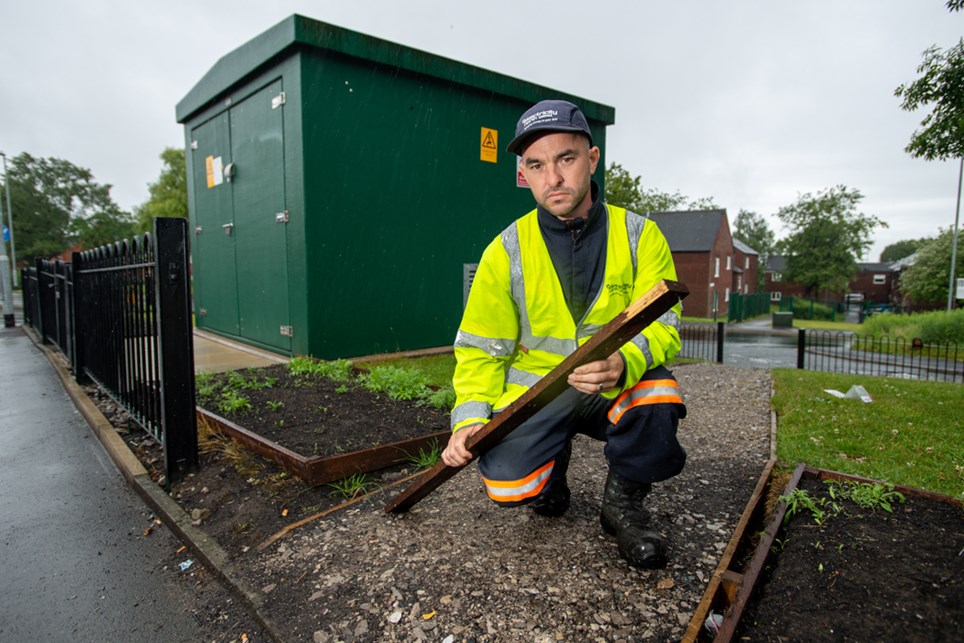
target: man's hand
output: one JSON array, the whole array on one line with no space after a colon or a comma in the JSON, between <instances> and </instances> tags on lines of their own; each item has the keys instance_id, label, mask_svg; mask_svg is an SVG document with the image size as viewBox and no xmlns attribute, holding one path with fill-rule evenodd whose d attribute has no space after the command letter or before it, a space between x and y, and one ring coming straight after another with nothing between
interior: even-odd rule
<instances>
[{"instance_id":1,"label":"man's hand","mask_svg":"<svg viewBox=\"0 0 964 643\"><path fill-rule=\"evenodd\" d=\"M617 386L625 366L623 359L618 352L606 359L587 363L573 370L568 379L568 383L573 387L583 393L590 394L596 394Z\"/></svg>"},{"instance_id":2,"label":"man's hand","mask_svg":"<svg viewBox=\"0 0 964 643\"><path fill-rule=\"evenodd\" d=\"M473 457L472 453L465 447L467 440L484 426L483 424L475 424L460 429L451 436L447 445L441 455L441 459L447 466L454 467L460 467L469 463Z\"/></svg>"}]
</instances>

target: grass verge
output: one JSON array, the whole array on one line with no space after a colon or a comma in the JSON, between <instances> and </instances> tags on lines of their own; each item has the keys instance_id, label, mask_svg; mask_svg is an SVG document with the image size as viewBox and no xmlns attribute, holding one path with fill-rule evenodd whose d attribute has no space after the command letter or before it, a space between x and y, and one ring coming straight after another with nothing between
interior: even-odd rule
<instances>
[{"instance_id":1,"label":"grass verge","mask_svg":"<svg viewBox=\"0 0 964 643\"><path fill-rule=\"evenodd\" d=\"M777 417L777 456L782 461L791 465L802 461L812 466L863 476L901 485L928 490L964 499L964 389L958 384L929 382L784 369L775 369L773 373L775 394L773 404ZM853 399L840 399L825 393L825 388L845 392L854 384L863 385L874 399L869 404Z\"/></svg>"}]
</instances>

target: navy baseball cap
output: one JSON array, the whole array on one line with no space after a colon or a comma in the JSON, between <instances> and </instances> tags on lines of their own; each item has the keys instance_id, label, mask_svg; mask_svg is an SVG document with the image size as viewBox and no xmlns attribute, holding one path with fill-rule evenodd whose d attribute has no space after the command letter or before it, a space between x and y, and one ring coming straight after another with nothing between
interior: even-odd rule
<instances>
[{"instance_id":1,"label":"navy baseball cap","mask_svg":"<svg viewBox=\"0 0 964 643\"><path fill-rule=\"evenodd\" d=\"M507 152L521 155L521 151L530 137L540 133L555 131L564 131L581 133L588 137L592 146L592 137L586 117L576 105L564 100L543 100L528 109L520 118L516 127L515 136L506 148Z\"/></svg>"}]
</instances>

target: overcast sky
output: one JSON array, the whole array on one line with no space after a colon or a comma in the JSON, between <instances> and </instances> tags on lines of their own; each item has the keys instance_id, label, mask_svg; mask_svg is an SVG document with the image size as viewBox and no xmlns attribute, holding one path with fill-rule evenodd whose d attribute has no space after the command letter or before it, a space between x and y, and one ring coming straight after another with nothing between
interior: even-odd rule
<instances>
[{"instance_id":1,"label":"overcast sky","mask_svg":"<svg viewBox=\"0 0 964 643\"><path fill-rule=\"evenodd\" d=\"M946 49L964 36L964 12L948 13L944 0L855 0L654 2L489 0L484 3L434 0L232 1L8 0L0 5L0 150L12 158L24 150L35 156L63 158L92 171L97 181L113 185L112 195L121 208L130 209L147 199L147 184L158 177L162 148L183 146L183 128L175 122L175 106L220 57L295 13L614 106L617 123L609 129L607 159L621 164L648 187L695 197L710 197L729 212L731 225L741 208L763 214L781 237L776 211L802 195L842 184L865 194L860 211L881 217L891 227L880 231L866 261L876 261L887 243L933 235L954 222L959 164L955 162L925 162L902 151L925 114L901 112L893 89L916 78L922 50L934 44Z\"/></svg>"}]
</instances>

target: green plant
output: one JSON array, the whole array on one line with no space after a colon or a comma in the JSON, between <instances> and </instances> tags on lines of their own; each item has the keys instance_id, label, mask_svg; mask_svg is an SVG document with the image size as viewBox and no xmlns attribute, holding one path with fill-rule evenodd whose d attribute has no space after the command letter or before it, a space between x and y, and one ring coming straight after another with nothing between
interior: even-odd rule
<instances>
[{"instance_id":1,"label":"green plant","mask_svg":"<svg viewBox=\"0 0 964 643\"><path fill-rule=\"evenodd\" d=\"M367 474L357 473L349 477L335 482L329 483L325 485L332 488L346 499L351 499L362 493L367 492L371 485L367 478Z\"/></svg>"},{"instance_id":2,"label":"green plant","mask_svg":"<svg viewBox=\"0 0 964 643\"><path fill-rule=\"evenodd\" d=\"M251 409L251 404L248 398L234 390L226 390L222 392L220 400L217 407L220 412L226 414L237 413Z\"/></svg>"},{"instance_id":3,"label":"green plant","mask_svg":"<svg viewBox=\"0 0 964 643\"><path fill-rule=\"evenodd\" d=\"M287 366L290 374L296 377L323 377L336 382L346 382L351 379L352 363L348 360L321 361L305 356L295 356L289 361Z\"/></svg>"},{"instance_id":4,"label":"green plant","mask_svg":"<svg viewBox=\"0 0 964 643\"><path fill-rule=\"evenodd\" d=\"M212 373L202 371L195 374L195 385L196 393L199 399L208 399L216 397L219 387Z\"/></svg>"},{"instance_id":5,"label":"green plant","mask_svg":"<svg viewBox=\"0 0 964 643\"><path fill-rule=\"evenodd\" d=\"M862 508L874 510L880 509L892 513L894 504L904 503L904 495L894 490L893 485L881 483L857 483L859 482L843 481L827 481L829 495L833 498L845 498L849 499Z\"/></svg>"},{"instance_id":6,"label":"green plant","mask_svg":"<svg viewBox=\"0 0 964 643\"><path fill-rule=\"evenodd\" d=\"M396 358L375 362L360 362L357 366L370 370L376 366L394 366L415 369L422 373L428 385L442 387L451 386L455 368L455 358L453 352L414 358Z\"/></svg>"},{"instance_id":7,"label":"green plant","mask_svg":"<svg viewBox=\"0 0 964 643\"><path fill-rule=\"evenodd\" d=\"M784 518L784 524L788 523L793 516L804 511L808 511L816 524L821 525L826 517L826 512L821 506L823 503L822 499L811 496L806 490L799 488L795 488L788 494L779 497L779 500L786 502L786 512Z\"/></svg>"},{"instance_id":8,"label":"green plant","mask_svg":"<svg viewBox=\"0 0 964 643\"><path fill-rule=\"evenodd\" d=\"M345 385L340 385L342 386L338 386L335 390L336 393L341 394L347 393L349 390L347 386Z\"/></svg>"},{"instance_id":9,"label":"green plant","mask_svg":"<svg viewBox=\"0 0 964 643\"><path fill-rule=\"evenodd\" d=\"M414 368L406 368L387 365L373 366L369 373L361 376L360 381L363 387L375 393L384 393L394 400L416 400L428 397L430 393L425 376L418 370Z\"/></svg>"},{"instance_id":10,"label":"green plant","mask_svg":"<svg viewBox=\"0 0 964 643\"><path fill-rule=\"evenodd\" d=\"M284 407L284 403L280 401L267 401L266 406L271 410L276 412L280 410L280 409Z\"/></svg>"},{"instance_id":11,"label":"green plant","mask_svg":"<svg viewBox=\"0 0 964 643\"><path fill-rule=\"evenodd\" d=\"M456 395L453 389L449 388L443 388L432 392L426 399L426 403L433 408L443 410L449 410L454 407L456 400Z\"/></svg>"},{"instance_id":12,"label":"green plant","mask_svg":"<svg viewBox=\"0 0 964 643\"><path fill-rule=\"evenodd\" d=\"M428 450L420 449L418 454L412 455L406 458L407 462L419 468L430 468L435 466L440 460L441 452L441 448L437 441L433 439Z\"/></svg>"}]
</instances>

